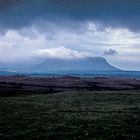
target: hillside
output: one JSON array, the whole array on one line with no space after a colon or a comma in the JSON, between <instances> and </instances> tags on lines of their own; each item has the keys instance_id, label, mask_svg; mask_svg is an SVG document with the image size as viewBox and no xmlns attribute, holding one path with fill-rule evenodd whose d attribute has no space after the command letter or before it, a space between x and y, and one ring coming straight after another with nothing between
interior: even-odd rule
<instances>
[{"instance_id":1,"label":"hillside","mask_svg":"<svg viewBox=\"0 0 140 140\"><path fill-rule=\"evenodd\" d=\"M49 58L40 64L35 67L34 66L34 70L41 71L52 70L50 71L56 70L54 71L60 70L58 71L65 70L85 70L102 71L104 70L109 71L114 71L119 70L119 69L109 64L106 60L107 59L105 59L101 57L85 57L87 58L73 59L61 59Z\"/></svg>"}]
</instances>

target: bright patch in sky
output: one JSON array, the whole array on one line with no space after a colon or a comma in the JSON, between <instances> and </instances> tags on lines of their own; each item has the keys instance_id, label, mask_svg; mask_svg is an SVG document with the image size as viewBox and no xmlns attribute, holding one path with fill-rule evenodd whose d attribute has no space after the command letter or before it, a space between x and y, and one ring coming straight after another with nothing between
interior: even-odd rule
<instances>
[{"instance_id":1,"label":"bright patch in sky","mask_svg":"<svg viewBox=\"0 0 140 140\"><path fill-rule=\"evenodd\" d=\"M34 54L39 57L49 58L53 58L66 59L76 59L83 58L91 55L89 54L91 53L85 52L83 52L69 49L62 46L58 46L60 47L45 49L37 50Z\"/></svg>"}]
</instances>

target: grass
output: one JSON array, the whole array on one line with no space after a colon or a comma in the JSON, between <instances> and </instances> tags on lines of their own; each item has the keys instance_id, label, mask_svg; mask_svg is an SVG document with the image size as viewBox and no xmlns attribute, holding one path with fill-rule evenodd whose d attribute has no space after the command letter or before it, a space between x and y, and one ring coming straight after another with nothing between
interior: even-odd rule
<instances>
[{"instance_id":1,"label":"grass","mask_svg":"<svg viewBox=\"0 0 140 140\"><path fill-rule=\"evenodd\" d=\"M21 96L13 97L0 97L0 140L29 140L33 139L42 140L106 140L118 140L122 139L125 140L140 139L140 91L82 91L84 92L73 91L73 92L49 94Z\"/></svg>"}]
</instances>

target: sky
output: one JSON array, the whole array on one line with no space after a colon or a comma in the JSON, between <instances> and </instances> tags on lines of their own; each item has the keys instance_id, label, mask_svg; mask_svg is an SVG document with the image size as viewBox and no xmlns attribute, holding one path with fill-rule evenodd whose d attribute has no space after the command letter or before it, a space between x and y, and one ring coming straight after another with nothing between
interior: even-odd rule
<instances>
[{"instance_id":1,"label":"sky","mask_svg":"<svg viewBox=\"0 0 140 140\"><path fill-rule=\"evenodd\" d=\"M0 64L7 63L19 63L25 61L31 62L34 60L43 60L51 57L69 59L75 59L83 57L94 57L98 56L106 58L109 63L121 69L128 70L140 70L140 4L140 0L0 0Z\"/></svg>"}]
</instances>

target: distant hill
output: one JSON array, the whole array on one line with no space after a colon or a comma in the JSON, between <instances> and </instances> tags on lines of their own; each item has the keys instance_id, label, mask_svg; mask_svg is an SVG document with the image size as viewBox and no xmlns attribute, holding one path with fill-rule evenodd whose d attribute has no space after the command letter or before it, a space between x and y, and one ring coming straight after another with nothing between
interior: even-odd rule
<instances>
[{"instance_id":1,"label":"distant hill","mask_svg":"<svg viewBox=\"0 0 140 140\"><path fill-rule=\"evenodd\" d=\"M66 59L50 58L46 59L45 61L38 65L34 67L34 70L37 71L55 71L59 70L57 71L70 70L85 70L102 71L115 71L119 70L119 69L109 64L106 60L107 59L105 59L101 57L84 57L86 58L72 59Z\"/></svg>"}]
</instances>

